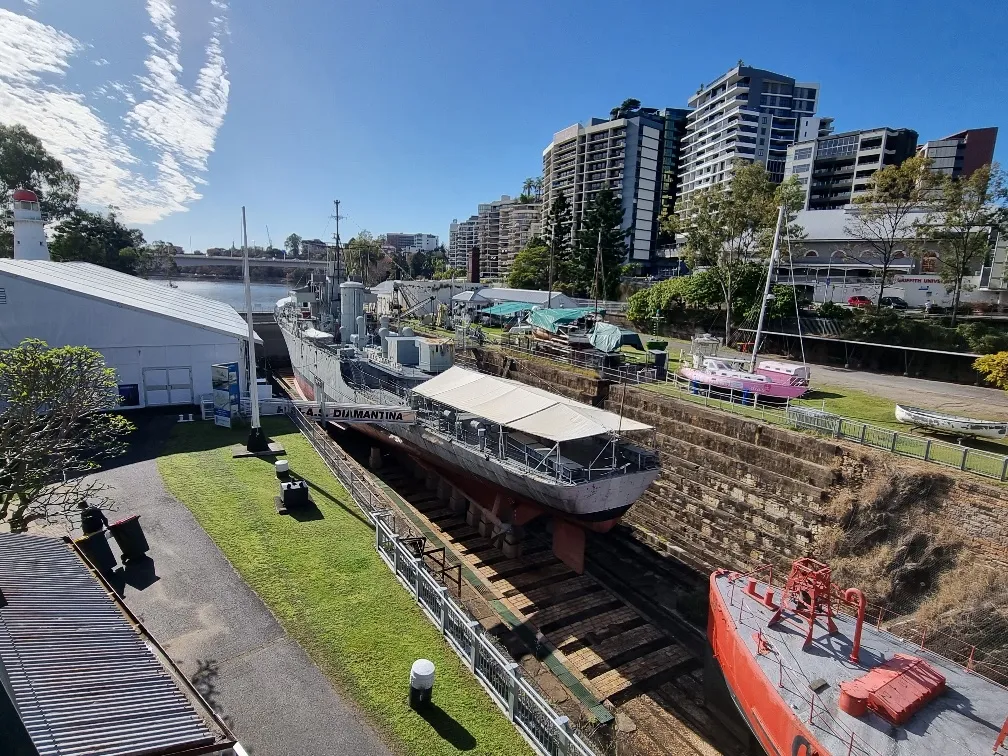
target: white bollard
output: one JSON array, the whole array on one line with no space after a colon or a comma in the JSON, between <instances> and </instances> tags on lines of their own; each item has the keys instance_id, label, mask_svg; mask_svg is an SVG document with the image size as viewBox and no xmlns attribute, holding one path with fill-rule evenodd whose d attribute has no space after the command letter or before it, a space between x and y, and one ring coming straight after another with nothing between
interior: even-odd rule
<instances>
[{"instance_id":1,"label":"white bollard","mask_svg":"<svg viewBox=\"0 0 1008 756\"><path fill-rule=\"evenodd\" d=\"M435 675L435 666L430 660L420 659L413 663L410 673L410 681L409 704L411 708L416 709L430 704Z\"/></svg>"}]
</instances>

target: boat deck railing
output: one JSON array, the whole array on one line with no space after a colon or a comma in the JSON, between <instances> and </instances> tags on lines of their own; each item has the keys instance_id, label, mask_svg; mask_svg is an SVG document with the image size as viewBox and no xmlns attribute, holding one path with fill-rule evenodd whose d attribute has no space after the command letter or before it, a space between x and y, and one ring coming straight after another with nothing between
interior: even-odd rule
<instances>
[{"instance_id":1,"label":"boat deck railing","mask_svg":"<svg viewBox=\"0 0 1008 756\"><path fill-rule=\"evenodd\" d=\"M769 639L763 638L769 653L776 656L778 671L777 686L795 700L803 702L794 706L795 713L812 731L830 735L842 743L848 756L884 756L835 716L828 702L810 688L807 676L802 670L789 664ZM1004 687L996 678L1008 671L976 660L977 648L947 634L920 627L906 634L904 626L884 627L887 616L895 618L895 613L869 603L867 617L874 620L876 631L892 636L894 641L913 645L983 678L995 685ZM728 573L731 590L728 596L728 609L740 627L762 637L762 613L758 615L746 606L746 601L759 602L745 591L748 581L754 580L780 592L784 584L779 579L775 586L772 565L762 565L745 574ZM834 603L833 612L854 618L843 603ZM952 646L967 646L968 656L950 651L950 640Z\"/></svg>"},{"instance_id":2,"label":"boat deck railing","mask_svg":"<svg viewBox=\"0 0 1008 756\"><path fill-rule=\"evenodd\" d=\"M598 456L587 466L563 455L559 445L546 441L534 445L523 443L512 437L506 428L493 424L482 423L484 433L480 435L480 428L473 427L473 420L457 421L452 424L444 415L444 409L422 409L418 410L418 421L428 432L481 453L500 464L526 475L555 483L574 486L590 482L657 469L659 464L657 455L613 439L598 447Z\"/></svg>"},{"instance_id":3,"label":"boat deck railing","mask_svg":"<svg viewBox=\"0 0 1008 756\"><path fill-rule=\"evenodd\" d=\"M414 402L412 391L406 387L373 377L359 376L352 380L343 379L355 393L355 399L383 405L408 407L417 404L417 421L429 432L443 439L484 454L487 458L523 474L546 481L573 486L627 474L633 474L659 468L657 453L611 438L597 445L596 454L587 466L563 455L560 445L545 440L534 444L526 444L514 438L507 428L473 417L450 424L444 413L452 409L418 397L422 401ZM473 419L484 429L483 436L472 423Z\"/></svg>"}]
</instances>

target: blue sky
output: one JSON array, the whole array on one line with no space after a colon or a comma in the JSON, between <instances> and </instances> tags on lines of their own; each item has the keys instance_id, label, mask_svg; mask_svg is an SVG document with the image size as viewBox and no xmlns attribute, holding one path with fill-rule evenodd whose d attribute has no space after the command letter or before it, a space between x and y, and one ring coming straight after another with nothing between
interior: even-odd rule
<instances>
[{"instance_id":1,"label":"blue sky","mask_svg":"<svg viewBox=\"0 0 1008 756\"><path fill-rule=\"evenodd\" d=\"M723 2L714 13L702 3L660 2L348 2L341 0L0 0L0 122L25 121L82 177L81 201L97 207L113 204L148 236L199 249L238 242L241 205L247 205L250 238L265 244L267 224L275 245L293 231L307 237L332 235L332 199L342 199L344 240L359 230L436 232L446 242L449 222L475 212L477 203L519 192L523 178L541 172L541 152L556 130L607 111L628 96L649 106L682 106L700 83L714 79L739 60L822 85L820 114L834 116L838 131L887 125L915 128L922 141L969 127L1001 126L997 158L1008 163L1008 114L1002 66L1008 30L1008 2L876 2L779 4L773 8Z\"/></svg>"}]
</instances>

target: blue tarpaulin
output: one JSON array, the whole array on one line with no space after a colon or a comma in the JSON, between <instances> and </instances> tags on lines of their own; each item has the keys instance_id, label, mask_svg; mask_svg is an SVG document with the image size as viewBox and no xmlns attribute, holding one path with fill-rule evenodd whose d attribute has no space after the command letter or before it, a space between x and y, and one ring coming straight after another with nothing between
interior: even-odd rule
<instances>
[{"instance_id":1,"label":"blue tarpaulin","mask_svg":"<svg viewBox=\"0 0 1008 756\"><path fill-rule=\"evenodd\" d=\"M589 335L589 341L595 348L607 353L617 352L622 346L630 346L644 352L644 347L638 333L631 330L620 328L612 323L597 322Z\"/></svg>"},{"instance_id":2,"label":"blue tarpaulin","mask_svg":"<svg viewBox=\"0 0 1008 756\"><path fill-rule=\"evenodd\" d=\"M544 309L533 310L527 321L534 326L554 333L558 332L560 326L569 324L595 312L594 308L586 308Z\"/></svg>"},{"instance_id":3,"label":"blue tarpaulin","mask_svg":"<svg viewBox=\"0 0 1008 756\"><path fill-rule=\"evenodd\" d=\"M504 302L492 306L486 309L482 310L480 314L502 317L511 316L521 312L526 312L532 310L533 305L527 303L517 302Z\"/></svg>"}]
</instances>

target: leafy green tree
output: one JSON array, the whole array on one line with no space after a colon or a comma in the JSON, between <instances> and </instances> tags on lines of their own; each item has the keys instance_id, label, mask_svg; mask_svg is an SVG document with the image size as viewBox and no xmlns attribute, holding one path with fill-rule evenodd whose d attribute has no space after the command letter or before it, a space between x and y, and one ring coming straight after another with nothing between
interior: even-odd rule
<instances>
[{"instance_id":1,"label":"leafy green tree","mask_svg":"<svg viewBox=\"0 0 1008 756\"><path fill-rule=\"evenodd\" d=\"M988 382L997 387L1008 391L1008 351L1002 351L997 353L985 355L977 358L974 363L974 367Z\"/></svg>"},{"instance_id":2,"label":"leafy green tree","mask_svg":"<svg viewBox=\"0 0 1008 756\"><path fill-rule=\"evenodd\" d=\"M27 189L35 192L39 199L44 218L48 221L58 221L68 216L77 203L79 187L79 180L63 166L62 162L47 151L39 139L20 124L9 126L0 123L0 257L10 256L13 250L12 229L10 213L11 195L14 190Z\"/></svg>"},{"instance_id":3,"label":"leafy green tree","mask_svg":"<svg viewBox=\"0 0 1008 756\"><path fill-rule=\"evenodd\" d=\"M846 232L860 243L860 247L849 250L844 257L876 267L881 273L879 291L876 303L876 313L881 309L881 302L892 264L898 252L915 252L920 232L920 224L914 220L914 214L927 204L931 182L928 158L919 154L898 165L885 166L870 177L866 191L854 198L855 212L851 214L846 224Z\"/></svg>"},{"instance_id":4,"label":"leafy green tree","mask_svg":"<svg viewBox=\"0 0 1008 756\"><path fill-rule=\"evenodd\" d=\"M73 346L50 348L42 341L29 338L13 349L0 351L0 474L0 523L6 523L12 531L23 531L33 522L72 524L79 503L88 500L100 506L108 501L100 496L105 486L80 474L96 468L100 461L125 452L127 435L133 427L123 416L108 411L120 404L115 371L105 365L102 354L87 347Z\"/></svg>"},{"instance_id":5,"label":"leafy green tree","mask_svg":"<svg viewBox=\"0 0 1008 756\"><path fill-rule=\"evenodd\" d=\"M659 216L658 223L658 230L657 243L659 247L668 247L674 245L679 226L679 220L677 215L668 208L663 208Z\"/></svg>"},{"instance_id":6,"label":"leafy green tree","mask_svg":"<svg viewBox=\"0 0 1008 756\"><path fill-rule=\"evenodd\" d=\"M548 245L539 237L533 237L525 248L518 252L512 264L508 278L508 285L513 288L543 290L548 286L548 271L550 254Z\"/></svg>"},{"instance_id":7,"label":"leafy green tree","mask_svg":"<svg viewBox=\"0 0 1008 756\"><path fill-rule=\"evenodd\" d=\"M410 275L416 279L428 279L433 277L434 273L434 266L430 255L422 251L418 251L409 255L408 266Z\"/></svg>"},{"instance_id":8,"label":"leafy green tree","mask_svg":"<svg viewBox=\"0 0 1008 756\"><path fill-rule=\"evenodd\" d=\"M642 104L639 100L632 98L627 98L618 106L611 109L610 113L611 119L630 117L634 115L638 112Z\"/></svg>"},{"instance_id":9,"label":"leafy green tree","mask_svg":"<svg viewBox=\"0 0 1008 756\"><path fill-rule=\"evenodd\" d=\"M625 262L627 251L626 239L629 231L623 228L624 210L620 201L609 188L605 187L598 192L583 217L578 233L569 279L574 291L584 296L594 296L596 269L596 261L600 262L598 273L598 296L604 299L615 299L618 295L620 280L620 266Z\"/></svg>"},{"instance_id":10,"label":"leafy green tree","mask_svg":"<svg viewBox=\"0 0 1008 756\"><path fill-rule=\"evenodd\" d=\"M57 226L50 247L51 258L58 261L80 261L92 263L130 274L135 274L142 265L140 250L145 246L142 231L128 228L120 223L113 208L106 216L77 208Z\"/></svg>"},{"instance_id":11,"label":"leafy green tree","mask_svg":"<svg viewBox=\"0 0 1008 756\"><path fill-rule=\"evenodd\" d=\"M549 243L549 259L547 269L547 290L552 292L555 281L568 280L566 276L570 268L571 252L572 216L572 206L562 190L553 198L544 223L544 234Z\"/></svg>"},{"instance_id":12,"label":"leafy green tree","mask_svg":"<svg viewBox=\"0 0 1008 756\"><path fill-rule=\"evenodd\" d=\"M178 274L178 266L174 256L175 252L174 245L160 240L154 242L147 247L138 251L138 257L134 272L140 276L146 278L152 275L162 275L171 278ZM124 256L125 250L120 252L120 256Z\"/></svg>"},{"instance_id":13,"label":"leafy green tree","mask_svg":"<svg viewBox=\"0 0 1008 756\"><path fill-rule=\"evenodd\" d=\"M345 251L345 262L348 275L356 277L362 282L367 284L376 278L379 261L383 255L379 241L367 230L362 230L347 243Z\"/></svg>"},{"instance_id":14,"label":"leafy green tree","mask_svg":"<svg viewBox=\"0 0 1008 756\"><path fill-rule=\"evenodd\" d=\"M696 192L681 221L681 231L687 235L686 256L691 268L703 267L708 269L721 290L725 313L725 343L732 343L732 316L740 302L736 301L744 283L752 277L752 271L770 254L779 205L784 203L788 217L788 232L792 238L800 238L804 233L792 220L800 204L798 187L792 180L775 187L761 163L737 164L730 181Z\"/></svg>"},{"instance_id":15,"label":"leafy green tree","mask_svg":"<svg viewBox=\"0 0 1008 756\"><path fill-rule=\"evenodd\" d=\"M936 244L938 252L936 258L940 275L953 294L951 325L956 325L964 278L972 273L977 263L983 261L990 249L991 234L1006 225L1008 218L1008 185L1004 174L998 166L985 165L964 178L933 174L928 198L930 213L920 227L921 237Z\"/></svg>"},{"instance_id":16,"label":"leafy green tree","mask_svg":"<svg viewBox=\"0 0 1008 756\"><path fill-rule=\"evenodd\" d=\"M300 254L300 248L302 237L295 233L291 233L286 239L284 243L284 247L289 257L297 258Z\"/></svg>"}]
</instances>

